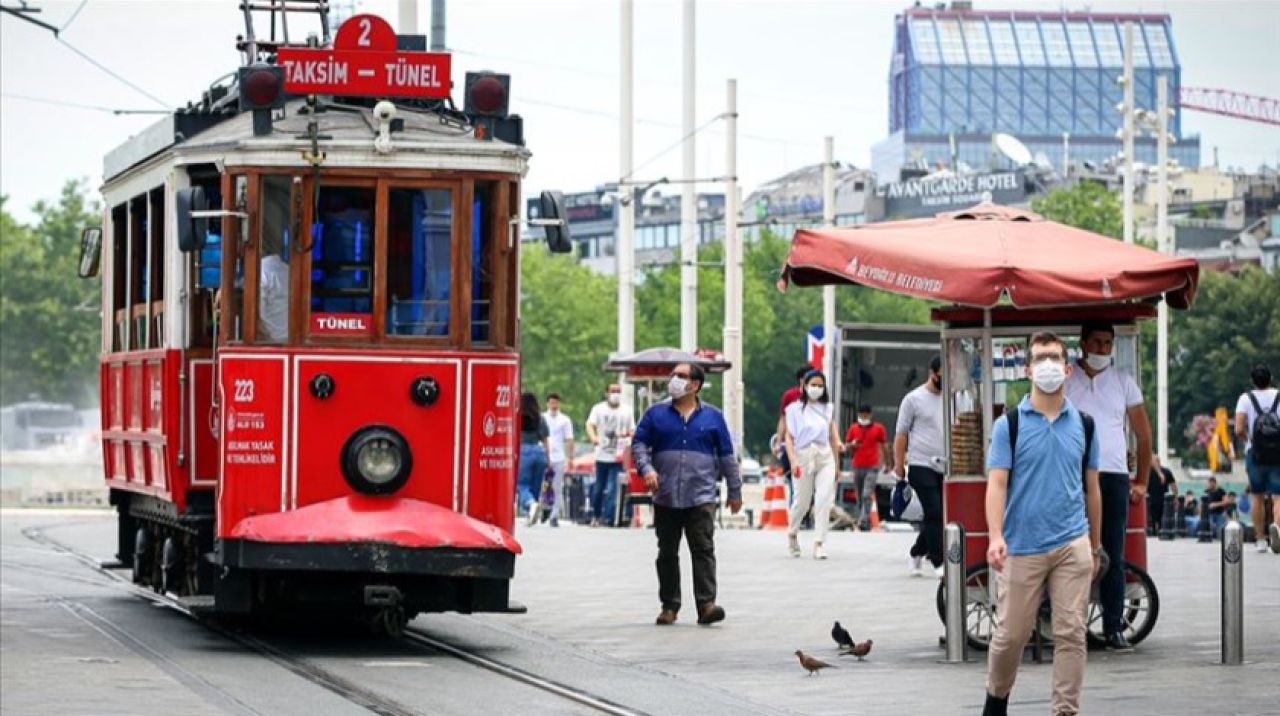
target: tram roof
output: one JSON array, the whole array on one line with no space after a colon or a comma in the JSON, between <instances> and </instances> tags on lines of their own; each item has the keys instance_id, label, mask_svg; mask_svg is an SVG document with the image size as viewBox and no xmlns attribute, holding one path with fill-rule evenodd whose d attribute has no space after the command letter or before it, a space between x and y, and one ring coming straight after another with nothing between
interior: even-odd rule
<instances>
[{"instance_id":1,"label":"tram roof","mask_svg":"<svg viewBox=\"0 0 1280 716\"><path fill-rule=\"evenodd\" d=\"M391 134L393 150L385 155L374 151L377 123L368 107L329 102L319 116L320 149L328 155L323 166L435 169L524 173L530 153L526 148L498 140L477 140L471 127L438 112L398 106L396 118L403 120L403 130ZM184 162L221 160L226 166L249 165L307 166L300 153L311 146L306 138L311 115L300 112L307 106L305 100L295 99L286 103L283 117L274 120L271 135L254 136L252 112L244 112L225 118L175 113L167 116L107 154L104 160L104 179L109 183L139 164L169 149Z\"/></svg>"}]
</instances>

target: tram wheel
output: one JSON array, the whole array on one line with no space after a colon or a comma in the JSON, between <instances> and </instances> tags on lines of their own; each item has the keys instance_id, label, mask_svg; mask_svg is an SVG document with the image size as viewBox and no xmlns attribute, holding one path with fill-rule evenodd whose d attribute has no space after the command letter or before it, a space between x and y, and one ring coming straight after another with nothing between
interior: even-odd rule
<instances>
[{"instance_id":1,"label":"tram wheel","mask_svg":"<svg viewBox=\"0 0 1280 716\"><path fill-rule=\"evenodd\" d=\"M178 540L171 536L164 540L161 556L161 592L167 593L182 594L184 585L186 568L183 560L182 547Z\"/></svg>"},{"instance_id":2,"label":"tram wheel","mask_svg":"<svg viewBox=\"0 0 1280 716\"><path fill-rule=\"evenodd\" d=\"M1159 615L1159 597L1154 583L1145 571L1126 561L1125 566L1124 626L1122 633L1131 644L1140 643L1152 632ZM1092 592L1089 606L1086 635L1089 645L1095 648L1104 646L1104 637L1102 613L1095 588Z\"/></svg>"},{"instance_id":3,"label":"tram wheel","mask_svg":"<svg viewBox=\"0 0 1280 716\"><path fill-rule=\"evenodd\" d=\"M374 612L370 625L375 635L396 638L402 636L410 617L401 605L382 607Z\"/></svg>"},{"instance_id":4,"label":"tram wheel","mask_svg":"<svg viewBox=\"0 0 1280 716\"><path fill-rule=\"evenodd\" d=\"M135 533L132 566L132 581L136 584L144 584L149 581L152 570L152 565L150 557L151 537L145 527L138 527Z\"/></svg>"}]
</instances>

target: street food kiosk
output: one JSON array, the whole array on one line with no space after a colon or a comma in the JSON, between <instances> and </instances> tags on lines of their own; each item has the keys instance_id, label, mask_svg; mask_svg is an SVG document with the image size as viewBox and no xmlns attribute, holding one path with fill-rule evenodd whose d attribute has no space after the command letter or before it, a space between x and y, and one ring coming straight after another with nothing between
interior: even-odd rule
<instances>
[{"instance_id":1,"label":"street food kiosk","mask_svg":"<svg viewBox=\"0 0 1280 716\"><path fill-rule=\"evenodd\" d=\"M1090 319L1110 320L1117 325L1113 368L1139 377L1138 321L1155 317L1160 300L1175 309L1188 309L1195 296L1199 266L1194 259L1176 258L1044 219L1033 212L985 203L963 211L942 213L932 218L796 232L779 287L856 284L938 302L931 316L942 325L945 457L937 468L944 473L944 522L958 522L966 531L967 630L972 647L985 648L994 630L995 586L986 563L985 461L993 423L1029 391L1024 354L1027 338L1038 330L1052 330L1066 340L1072 360L1080 355L1075 346L1081 323ZM1158 616L1159 602L1154 583L1146 573L1145 504L1131 504L1126 550L1126 637L1134 644L1148 636ZM1101 639L1101 615L1094 594L1088 619L1090 640ZM940 617L945 613L945 596L940 584L937 599Z\"/></svg>"}]
</instances>

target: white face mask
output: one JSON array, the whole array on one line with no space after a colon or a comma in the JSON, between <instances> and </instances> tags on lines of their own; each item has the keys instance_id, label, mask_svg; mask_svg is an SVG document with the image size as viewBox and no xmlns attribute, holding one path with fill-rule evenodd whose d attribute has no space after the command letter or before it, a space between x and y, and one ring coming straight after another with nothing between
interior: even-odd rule
<instances>
[{"instance_id":1,"label":"white face mask","mask_svg":"<svg viewBox=\"0 0 1280 716\"><path fill-rule=\"evenodd\" d=\"M621 397L619 393L610 393L607 397L607 401L610 406L618 406L620 403Z\"/></svg>"},{"instance_id":2,"label":"white face mask","mask_svg":"<svg viewBox=\"0 0 1280 716\"><path fill-rule=\"evenodd\" d=\"M810 400L817 401L821 399L825 392L825 386L811 385L806 388L807 395Z\"/></svg>"},{"instance_id":3,"label":"white face mask","mask_svg":"<svg viewBox=\"0 0 1280 716\"><path fill-rule=\"evenodd\" d=\"M1032 373L1032 379L1037 388L1044 393L1051 394L1057 393L1061 388L1066 378L1065 366L1061 362L1043 361L1034 365Z\"/></svg>"},{"instance_id":4,"label":"white face mask","mask_svg":"<svg viewBox=\"0 0 1280 716\"><path fill-rule=\"evenodd\" d=\"M872 421L870 418L858 418L859 425L866 426L870 425Z\"/></svg>"},{"instance_id":5,"label":"white face mask","mask_svg":"<svg viewBox=\"0 0 1280 716\"><path fill-rule=\"evenodd\" d=\"M668 393L673 400L678 400L687 394L689 386L689 380L677 376L673 376L669 380L667 388Z\"/></svg>"},{"instance_id":6,"label":"white face mask","mask_svg":"<svg viewBox=\"0 0 1280 716\"><path fill-rule=\"evenodd\" d=\"M1110 366L1112 359L1110 355L1087 354L1085 358L1086 365L1093 370L1098 371L1104 370Z\"/></svg>"}]
</instances>

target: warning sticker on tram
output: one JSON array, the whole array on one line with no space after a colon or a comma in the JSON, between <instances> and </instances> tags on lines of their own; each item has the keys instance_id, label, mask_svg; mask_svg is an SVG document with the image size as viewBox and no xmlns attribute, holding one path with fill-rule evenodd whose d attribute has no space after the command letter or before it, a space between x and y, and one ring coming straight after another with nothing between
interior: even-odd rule
<instances>
[{"instance_id":1,"label":"warning sticker on tram","mask_svg":"<svg viewBox=\"0 0 1280 716\"><path fill-rule=\"evenodd\" d=\"M398 50L395 32L385 20L373 15L364 14L351 17L338 29L332 49L322 49L285 47L278 50L278 61L284 69L286 92L293 94L328 94L358 96L444 98L451 94L451 54Z\"/></svg>"}]
</instances>

